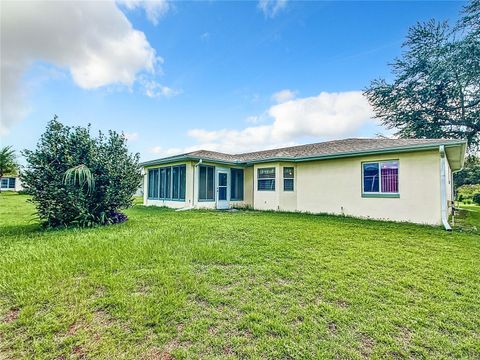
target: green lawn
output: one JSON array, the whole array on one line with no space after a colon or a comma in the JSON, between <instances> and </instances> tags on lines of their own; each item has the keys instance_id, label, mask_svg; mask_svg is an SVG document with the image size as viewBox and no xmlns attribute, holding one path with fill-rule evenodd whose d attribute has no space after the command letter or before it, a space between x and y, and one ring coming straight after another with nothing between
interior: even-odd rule
<instances>
[{"instance_id":1,"label":"green lawn","mask_svg":"<svg viewBox=\"0 0 480 360\"><path fill-rule=\"evenodd\" d=\"M463 230L472 231L480 231L480 206L469 204L459 204L459 212L458 216L456 216L455 220L455 224Z\"/></svg>"},{"instance_id":2,"label":"green lawn","mask_svg":"<svg viewBox=\"0 0 480 360\"><path fill-rule=\"evenodd\" d=\"M33 208L22 195L0 194L0 358L106 358L162 359L181 358L396 358L480 358L480 236L474 231L449 233L437 228L326 216L245 211L233 212L196 211L175 212L170 210L137 206L128 211L129 221L123 224L100 228L41 231L33 215Z\"/></svg>"}]
</instances>

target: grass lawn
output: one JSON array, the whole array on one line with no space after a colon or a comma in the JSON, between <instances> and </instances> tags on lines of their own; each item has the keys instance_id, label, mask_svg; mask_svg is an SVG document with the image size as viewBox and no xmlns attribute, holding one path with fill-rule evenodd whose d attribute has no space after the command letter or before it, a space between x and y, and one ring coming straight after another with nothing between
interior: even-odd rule
<instances>
[{"instance_id":1,"label":"grass lawn","mask_svg":"<svg viewBox=\"0 0 480 360\"><path fill-rule=\"evenodd\" d=\"M455 224L465 230L470 231L480 231L480 206L475 205L471 204L461 204L457 207L459 207L459 214L455 218Z\"/></svg>"},{"instance_id":2,"label":"grass lawn","mask_svg":"<svg viewBox=\"0 0 480 360\"><path fill-rule=\"evenodd\" d=\"M171 210L136 206L128 211L129 222L103 228L41 231L33 216L33 208L22 195L2 193L0 197L0 358L133 358L138 359L205 358L405 358L480 358L480 235L474 231L448 233L438 228L336 217L249 211L230 212L196 211L175 212Z\"/></svg>"}]
</instances>

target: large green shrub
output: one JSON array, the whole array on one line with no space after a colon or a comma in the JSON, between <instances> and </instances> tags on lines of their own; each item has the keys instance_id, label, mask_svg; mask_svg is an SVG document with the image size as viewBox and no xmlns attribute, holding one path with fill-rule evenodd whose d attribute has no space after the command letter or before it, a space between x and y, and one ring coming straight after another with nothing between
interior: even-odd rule
<instances>
[{"instance_id":1,"label":"large green shrub","mask_svg":"<svg viewBox=\"0 0 480 360\"><path fill-rule=\"evenodd\" d=\"M459 201L473 200L472 199L474 194L479 193L480 193L480 184L466 184L468 185L463 185L458 188L457 191L457 197Z\"/></svg>"},{"instance_id":2,"label":"large green shrub","mask_svg":"<svg viewBox=\"0 0 480 360\"><path fill-rule=\"evenodd\" d=\"M126 220L126 216L118 211L132 206L132 196L138 188L142 178L139 163L139 154L129 154L124 136L111 130L107 136L101 133L95 138L91 136L89 127L71 127L61 124L56 117L47 124L46 132L42 135L35 151L26 150L22 153L26 157L27 165L21 175L22 183L26 191L32 196L31 200L35 205L39 217L47 227L55 227L72 225L85 227L100 224L110 224Z\"/></svg>"}]
</instances>

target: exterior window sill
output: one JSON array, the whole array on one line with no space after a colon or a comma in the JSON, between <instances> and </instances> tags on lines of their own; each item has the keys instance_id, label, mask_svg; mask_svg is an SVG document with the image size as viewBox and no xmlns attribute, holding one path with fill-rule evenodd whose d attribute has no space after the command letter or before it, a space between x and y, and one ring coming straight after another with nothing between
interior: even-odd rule
<instances>
[{"instance_id":1,"label":"exterior window sill","mask_svg":"<svg viewBox=\"0 0 480 360\"><path fill-rule=\"evenodd\" d=\"M398 193L362 193L362 197L365 198L400 198L400 194Z\"/></svg>"},{"instance_id":2,"label":"exterior window sill","mask_svg":"<svg viewBox=\"0 0 480 360\"><path fill-rule=\"evenodd\" d=\"M160 198L153 198L147 197L147 200L165 201L184 202L185 202L185 199L176 199Z\"/></svg>"}]
</instances>

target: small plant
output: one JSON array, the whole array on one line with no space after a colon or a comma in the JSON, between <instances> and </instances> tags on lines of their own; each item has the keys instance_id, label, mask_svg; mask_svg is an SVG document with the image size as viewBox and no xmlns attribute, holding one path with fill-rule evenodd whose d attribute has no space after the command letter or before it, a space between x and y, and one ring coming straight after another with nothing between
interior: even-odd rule
<instances>
[{"instance_id":1,"label":"small plant","mask_svg":"<svg viewBox=\"0 0 480 360\"><path fill-rule=\"evenodd\" d=\"M91 137L89 127L69 127L62 124L55 117L48 125L35 150L27 150L23 152L28 164L20 176L26 192L31 195L39 217L47 227L73 226L84 227L119 223L128 219L119 211L132 206L132 196L138 188L142 178L139 165L139 154L129 154L124 136L112 131L106 136L100 132L97 138Z\"/></svg>"}]
</instances>

